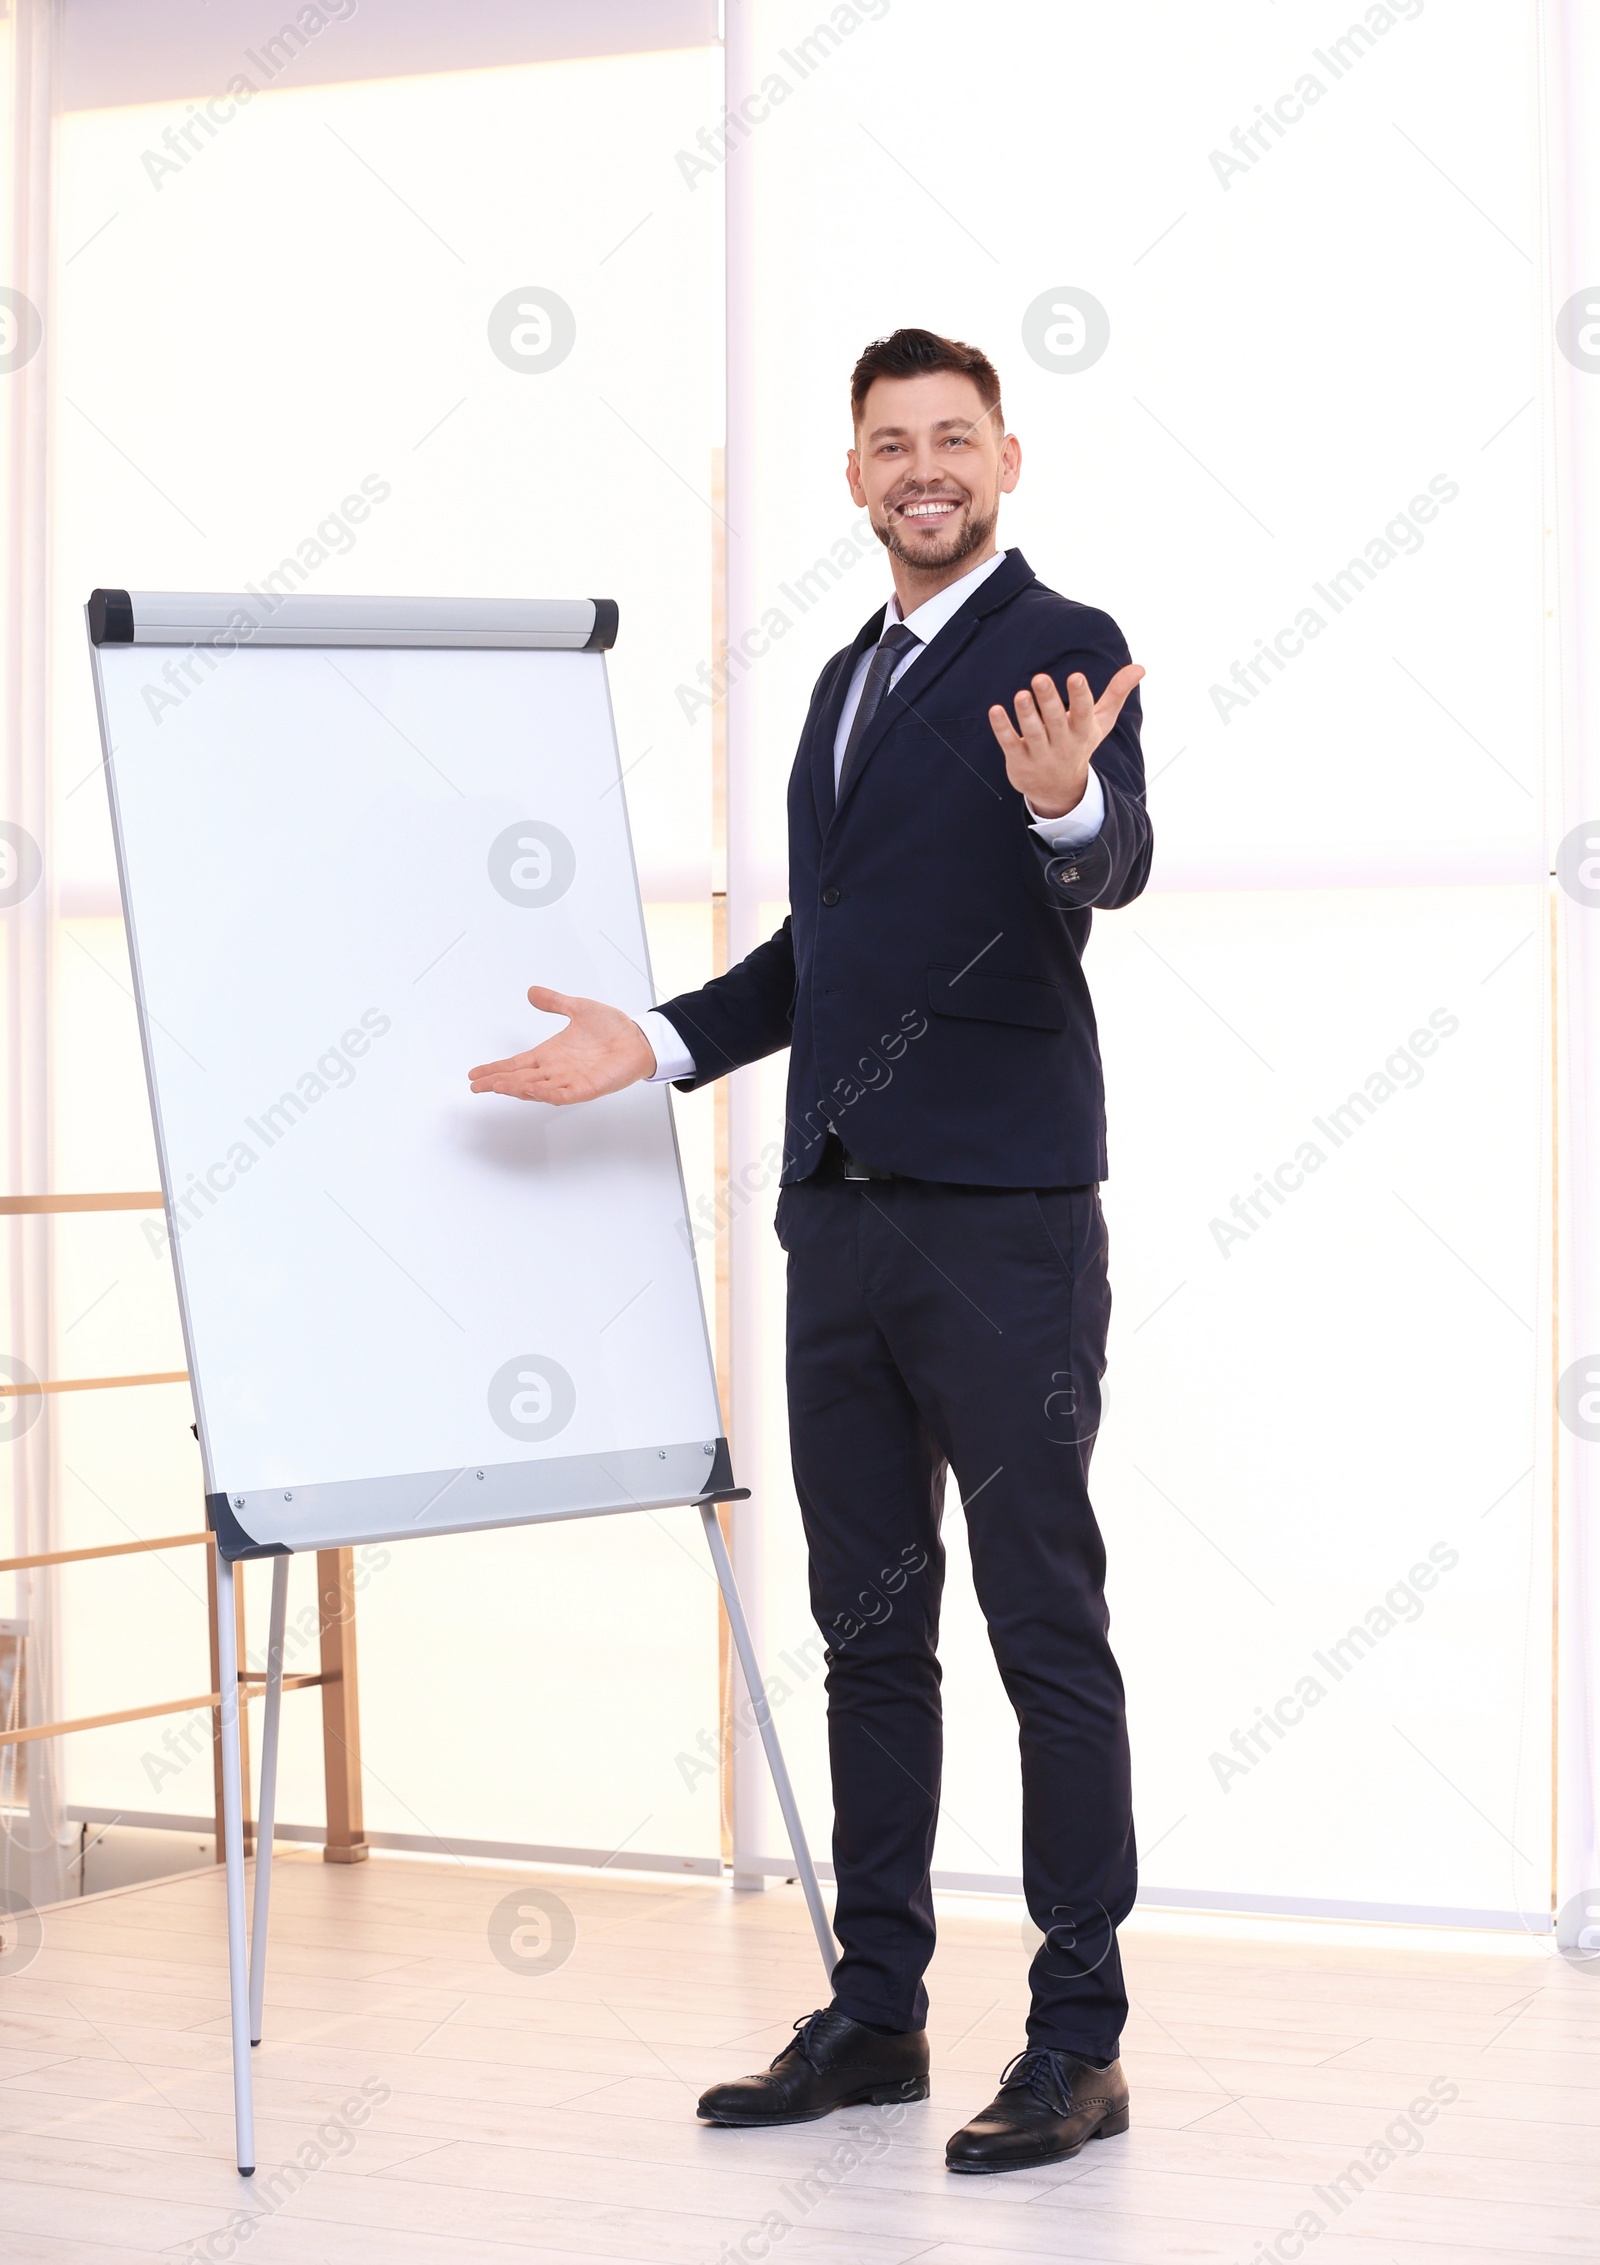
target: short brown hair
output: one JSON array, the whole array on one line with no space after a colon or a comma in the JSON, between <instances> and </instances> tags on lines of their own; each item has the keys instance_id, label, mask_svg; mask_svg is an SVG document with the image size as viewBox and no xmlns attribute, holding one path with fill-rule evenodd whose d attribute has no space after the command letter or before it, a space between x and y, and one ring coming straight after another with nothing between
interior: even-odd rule
<instances>
[{"instance_id":1,"label":"short brown hair","mask_svg":"<svg viewBox=\"0 0 1600 2265\"><path fill-rule=\"evenodd\" d=\"M947 371L967 376L974 384L987 412L998 408L1001 396L1000 378L992 363L977 347L919 328L902 328L869 344L855 364L851 380L852 424L859 426L865 398L874 381L884 377L902 378Z\"/></svg>"}]
</instances>

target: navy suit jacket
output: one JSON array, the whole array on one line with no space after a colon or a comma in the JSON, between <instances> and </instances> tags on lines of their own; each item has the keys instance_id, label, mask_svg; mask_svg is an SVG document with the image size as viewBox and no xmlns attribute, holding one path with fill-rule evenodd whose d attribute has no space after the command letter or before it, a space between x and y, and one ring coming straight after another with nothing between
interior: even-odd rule
<instances>
[{"instance_id":1,"label":"navy suit jacket","mask_svg":"<svg viewBox=\"0 0 1600 2265\"><path fill-rule=\"evenodd\" d=\"M1080 1185L1106 1177L1103 1085L1094 1014L1081 963L1093 906L1120 907L1141 893L1151 864L1136 691L1092 759L1104 792L1105 822L1094 842L1062 855L1032 832L1024 798L1011 786L986 713L1046 670L1060 687L1070 671L1084 672L1096 698L1130 653L1110 616L1055 594L1013 550L919 654L866 729L836 809L832 749L853 667L884 627L880 609L818 677L791 776L788 803L791 914L777 934L716 980L661 1005L697 1065L686 1091L787 1046L791 1049L782 1183L795 1184L816 1170L830 1125L850 1152L876 1168L929 1180L1008 1187Z\"/></svg>"}]
</instances>

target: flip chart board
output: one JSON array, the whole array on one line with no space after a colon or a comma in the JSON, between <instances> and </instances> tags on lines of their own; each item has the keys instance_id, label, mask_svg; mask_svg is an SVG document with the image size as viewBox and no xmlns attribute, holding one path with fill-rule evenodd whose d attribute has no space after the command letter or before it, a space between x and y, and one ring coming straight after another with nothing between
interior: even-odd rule
<instances>
[{"instance_id":1,"label":"flip chart board","mask_svg":"<svg viewBox=\"0 0 1600 2265\"><path fill-rule=\"evenodd\" d=\"M96 591L87 610L108 788L167 1213L159 1250L175 1267L213 1526L227 1558L734 1496L667 1092L650 1085L565 1110L468 1091L469 1066L529 1047L561 1026L526 1002L530 981L644 1012L654 999L605 669L617 611L607 601L478 601Z\"/></svg>"}]
</instances>

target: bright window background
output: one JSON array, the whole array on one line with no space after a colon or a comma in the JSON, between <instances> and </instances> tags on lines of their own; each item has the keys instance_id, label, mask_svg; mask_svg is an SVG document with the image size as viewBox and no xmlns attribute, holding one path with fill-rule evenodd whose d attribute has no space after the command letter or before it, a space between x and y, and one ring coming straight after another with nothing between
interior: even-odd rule
<instances>
[{"instance_id":1,"label":"bright window background","mask_svg":"<svg viewBox=\"0 0 1600 2265\"><path fill-rule=\"evenodd\" d=\"M1116 1323L1095 1493L1111 1546L1113 1633L1129 1686L1146 1879L1180 1898L1438 1912L1541 1912L1549 1880L1548 1106L1531 11L1394 2L1368 47L1305 0L1233 12L1000 3L979 28L950 0L881 5L830 46L813 6L741 0L761 77L785 82L731 170L680 165L723 106L719 50L650 43L675 10L597 6L616 52L586 55L544 7L561 59L496 65L479 6L447 21L395 5L424 59L384 65L367 8L223 126L157 189L142 162L225 77L252 30L241 8L147 12L72 0L101 65L61 132L54 539L59 1188L155 1184L78 609L91 585L220 588L262 580L372 474L391 490L346 547L330 527L310 589L614 595L623 611L611 673L660 993L711 968L712 716L688 696L712 656L712 455L722 388L715 280L724 185L750 201L761 247L737 414L754 422L758 476L738 523L784 627L749 676L760 849L733 877L771 928L784 914L783 784L815 671L884 597L888 578L842 487L847 369L865 340L905 320L975 338L999 360L1026 468L1001 530L1054 586L1115 613L1143 661L1157 874L1141 903L1100 923L1089 951L1110 1086ZM717 1723L715 1597L687 1512L374 1552L358 1611L369 1828L714 1858L716 1780L681 1767ZM782 1728L816 1847L829 1841L821 1682L786 1458L779 1253L762 1218L762 1298L737 1347L759 1411L735 1443L767 1542L760 1604ZM65 1712L76 1715L206 1687L203 1586L195 1553L64 1574ZM174 1388L57 1399L66 1546L179 1530L199 1519L187 1392ZM944 1640L949 1748L939 1868L1001 1881L1019 1872L1015 1729L974 1611L954 1504ZM57 1222L57 1375L181 1367L171 1287L132 1216ZM159 1723L64 1741L69 1801L137 1813L206 1814L210 1766L163 1750ZM1310 1177L1224 1252L1212 1230L1436 1014L1457 1025ZM488 309L528 282L560 293L578 324L568 362L530 379L488 352ZM1077 375L1039 365L1023 346L1024 311L1068 286L1107 309L1108 350ZM1437 479L1458 491L1338 614L1316 593ZM321 1817L316 1702L288 1701L282 1815ZM1335 1679L1324 1657L1434 1549L1456 1561ZM1326 626L1224 721L1211 694L1310 604ZM1311 72L1325 91L1223 186L1210 159ZM711 1194L712 1102L678 1106L692 1202ZM1251 1727L1310 1673L1327 1695L1281 1736ZM783 1062L752 1071L766 1143L782 1116ZM958 84L959 131L922 123ZM251 1570L250 1631L264 1633L266 1579ZM294 1567L290 1625L310 1601L310 1566ZM750 1841L782 1860L775 1816Z\"/></svg>"},{"instance_id":2,"label":"bright window background","mask_svg":"<svg viewBox=\"0 0 1600 2265\"><path fill-rule=\"evenodd\" d=\"M1109 1538L1113 1634L1130 1691L1139 1831L1147 1884L1171 1896L1294 1907L1535 1914L1549 1908L1548 1139L1531 16L1486 4L1323 11L999 7L984 18L981 67L960 70L959 131L921 131L953 59L974 59L974 24L951 0L879 12L831 50L809 5L760 0L751 77L789 82L734 167L759 241L744 404L759 603L790 618L749 674L746 746L764 853L741 879L781 910L782 791L814 674L887 590L876 549L832 552L855 518L842 479L847 372L868 338L910 321L976 340L999 362L1024 478L1001 520L1041 577L1116 616L1146 666L1146 757L1158 844L1151 891L1097 924L1087 963L1102 1020L1113 1175L1106 1189L1117 1298L1096 1504ZM1021 1871L1015 1724L972 1600L953 1495L938 1865L948 1876L1014 1878ZM762 1310L751 1325L770 1391L759 1466L769 1653L808 1633L781 1414L782 1255L763 1227ZM1025 311L1065 287L1091 294L1109 319L1105 354L1079 372L1044 366L1024 346ZM826 1845L828 1808L820 1671L794 1677L781 1719L812 1831ZM1310 606L1323 624L1246 698L1229 673ZM1221 176L1211 153L1287 95L1280 134ZM1288 1192L1232 1213L1311 1140L1325 1161ZM1390 529L1338 609L1317 586ZM783 1102L776 1068L756 1072L769 1139ZM1315 1128L1378 1074L1337 1140ZM1415 1029L1441 1034L1432 1053L1405 1050Z\"/></svg>"},{"instance_id":3,"label":"bright window background","mask_svg":"<svg viewBox=\"0 0 1600 2265\"><path fill-rule=\"evenodd\" d=\"M704 45L620 53L333 84L284 84L257 95L155 182L145 161L227 74L213 30L195 21L196 60L171 101L71 112L61 139L55 513L57 848L62 894L57 1185L66 1189L140 1188L156 1182L79 609L92 586L236 589L319 549L306 589L616 597L622 618L610 672L659 990L701 981L710 968L711 738L691 730L676 692L710 656L716 220L713 200L686 194L672 157L716 111L721 55ZM695 1514L683 1510L366 1553L358 1626L368 1830L717 1859L716 1790L678 1765L717 1724L715 1588ZM196 1551L75 1571L64 1590L65 1713L82 1715L208 1688L203 1569ZM65 1547L184 1529L200 1523L199 1471L184 1386L60 1398ZM58 1374L97 1375L183 1367L170 1275L132 1215L66 1220L57 1226ZM65 1742L69 1803L145 1814L208 1815L211 1750L179 1718L89 1734ZM490 308L528 283L561 295L575 315L577 344L562 366L533 377L497 361L486 336ZM280 1816L314 1824L322 1815L318 1702L287 1700ZM692 1199L711 1184L710 1119L683 1132ZM372 474L385 491L360 526L340 525L341 503ZM247 1573L251 1644L265 1641L267 1575ZM310 1562L292 1568L290 1630L314 1594ZM143 69L133 20L124 24L129 84ZM294 872L283 874L284 922L294 920ZM419 26L446 67L449 37Z\"/></svg>"}]
</instances>

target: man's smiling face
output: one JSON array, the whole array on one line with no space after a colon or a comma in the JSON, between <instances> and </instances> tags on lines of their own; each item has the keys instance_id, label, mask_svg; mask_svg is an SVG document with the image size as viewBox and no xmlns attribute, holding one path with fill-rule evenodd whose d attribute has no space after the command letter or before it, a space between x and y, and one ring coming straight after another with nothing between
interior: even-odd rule
<instances>
[{"instance_id":1,"label":"man's smiling face","mask_svg":"<svg viewBox=\"0 0 1600 2265\"><path fill-rule=\"evenodd\" d=\"M853 500L867 508L874 530L894 558L920 579L950 580L952 570L989 554L1001 495L1016 487L1021 453L1015 438L1004 434L999 404L987 409L972 378L956 372L935 372L904 378L876 378L865 396L846 470Z\"/></svg>"}]
</instances>

